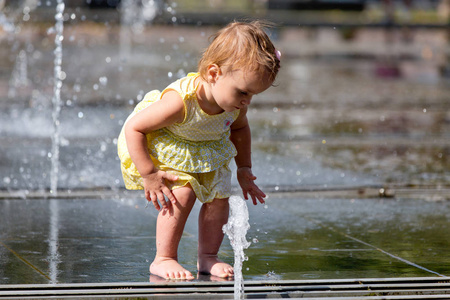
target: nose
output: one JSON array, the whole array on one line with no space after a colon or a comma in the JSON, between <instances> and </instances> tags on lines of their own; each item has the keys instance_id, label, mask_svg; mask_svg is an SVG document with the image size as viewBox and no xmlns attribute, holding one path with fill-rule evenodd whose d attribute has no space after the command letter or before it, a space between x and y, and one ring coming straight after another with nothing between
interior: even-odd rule
<instances>
[{"instance_id":1,"label":"nose","mask_svg":"<svg viewBox=\"0 0 450 300\"><path fill-rule=\"evenodd\" d=\"M241 102L241 104L246 106L250 105L252 97L251 96L244 98Z\"/></svg>"}]
</instances>

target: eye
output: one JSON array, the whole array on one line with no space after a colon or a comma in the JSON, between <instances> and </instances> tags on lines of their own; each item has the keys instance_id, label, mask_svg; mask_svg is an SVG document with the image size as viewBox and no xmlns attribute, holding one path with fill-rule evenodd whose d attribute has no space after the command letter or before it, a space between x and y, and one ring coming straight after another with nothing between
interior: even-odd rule
<instances>
[{"instance_id":1,"label":"eye","mask_svg":"<svg viewBox=\"0 0 450 300\"><path fill-rule=\"evenodd\" d=\"M244 91L240 91L240 94L244 95L248 95L248 92Z\"/></svg>"}]
</instances>

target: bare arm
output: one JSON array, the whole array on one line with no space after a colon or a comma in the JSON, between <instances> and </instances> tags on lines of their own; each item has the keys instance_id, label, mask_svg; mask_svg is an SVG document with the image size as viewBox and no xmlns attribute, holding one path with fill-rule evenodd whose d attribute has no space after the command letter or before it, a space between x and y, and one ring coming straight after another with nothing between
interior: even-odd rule
<instances>
[{"instance_id":1,"label":"bare arm","mask_svg":"<svg viewBox=\"0 0 450 300\"><path fill-rule=\"evenodd\" d=\"M152 104L138 113L129 120L127 122L125 126L125 134L128 151L132 160L141 176L144 180L144 188L146 197L148 201L152 201L156 208L160 209L157 199L161 202L165 209L167 204L164 200L164 194L174 203L176 200L171 192L166 186L163 180L176 180L177 177L162 171L156 170L148 152L148 148L146 134L150 132L170 125L183 120L184 116L184 105L179 95L174 91L169 91L163 95L162 99Z\"/></svg>"},{"instance_id":2,"label":"bare arm","mask_svg":"<svg viewBox=\"0 0 450 300\"><path fill-rule=\"evenodd\" d=\"M253 200L253 204L257 205L257 200L261 203L265 203L264 199L265 195L253 181L257 179L253 174L251 170L252 165L251 158L251 134L250 129L246 115L247 109L243 108L237 120L231 125L231 134L230 138L237 150L237 154L235 160L237 167L237 177L243 192L244 198L247 199L249 194Z\"/></svg>"},{"instance_id":3,"label":"bare arm","mask_svg":"<svg viewBox=\"0 0 450 300\"><path fill-rule=\"evenodd\" d=\"M246 109L241 109L241 112L236 121L232 124L231 129L231 134L230 138L237 150L237 156L235 157L235 161L238 168L243 167L252 167L251 160L251 134L250 129L246 115Z\"/></svg>"}]
</instances>

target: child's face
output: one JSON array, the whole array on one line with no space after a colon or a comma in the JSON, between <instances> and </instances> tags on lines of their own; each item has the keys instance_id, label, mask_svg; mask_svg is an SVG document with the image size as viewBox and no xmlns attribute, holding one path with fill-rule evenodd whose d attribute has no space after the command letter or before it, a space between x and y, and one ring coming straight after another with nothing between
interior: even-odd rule
<instances>
[{"instance_id":1,"label":"child's face","mask_svg":"<svg viewBox=\"0 0 450 300\"><path fill-rule=\"evenodd\" d=\"M241 70L231 71L233 72L221 71L219 69L211 87L211 93L216 104L225 111L233 111L237 109L241 109L249 105L253 96L262 92L269 88L272 84L272 82L267 74L263 75L255 71L245 72Z\"/></svg>"}]
</instances>

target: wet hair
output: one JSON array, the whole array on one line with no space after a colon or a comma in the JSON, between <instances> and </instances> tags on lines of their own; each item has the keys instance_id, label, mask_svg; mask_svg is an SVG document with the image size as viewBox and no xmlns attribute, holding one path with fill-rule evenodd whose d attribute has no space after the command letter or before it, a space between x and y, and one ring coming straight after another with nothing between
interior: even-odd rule
<instances>
[{"instance_id":1,"label":"wet hair","mask_svg":"<svg viewBox=\"0 0 450 300\"><path fill-rule=\"evenodd\" d=\"M277 56L275 47L264 30L271 25L262 21L242 22L235 22L229 24L211 37L212 41L208 48L204 51L198 65L198 70L202 79L207 80L207 72L210 65L215 64L221 67L227 67L228 71L234 71L238 70L259 72L263 75L268 74L271 81L275 80L280 67L279 55Z\"/></svg>"}]
</instances>

